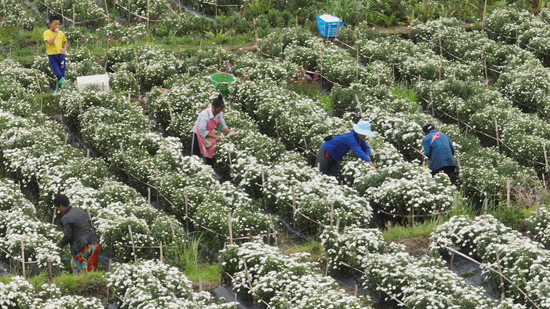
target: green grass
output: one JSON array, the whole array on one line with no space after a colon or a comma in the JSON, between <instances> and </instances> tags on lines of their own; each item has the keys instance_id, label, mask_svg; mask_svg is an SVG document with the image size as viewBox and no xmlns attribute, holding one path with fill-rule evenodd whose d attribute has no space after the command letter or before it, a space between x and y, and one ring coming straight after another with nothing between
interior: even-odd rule
<instances>
[{"instance_id":1,"label":"green grass","mask_svg":"<svg viewBox=\"0 0 550 309\"><path fill-rule=\"evenodd\" d=\"M319 255L323 253L323 248L320 242L316 240L310 240L306 242L301 244L293 244L289 246L285 246L281 248L286 254L301 253L305 253L305 252L309 253L313 255Z\"/></svg>"},{"instance_id":2,"label":"green grass","mask_svg":"<svg viewBox=\"0 0 550 309\"><path fill-rule=\"evenodd\" d=\"M106 282L104 278L104 272L100 271L84 273L79 275L75 275L69 272L65 272L57 276L53 277L52 283L61 289L62 293L83 295L84 294L93 294L100 290L101 287L106 285ZM42 285L49 283L49 281L46 273L41 273L41 274L27 279L30 284L34 286L37 292L42 291ZM0 277L0 282L6 284L12 281L13 276Z\"/></svg>"}]
</instances>

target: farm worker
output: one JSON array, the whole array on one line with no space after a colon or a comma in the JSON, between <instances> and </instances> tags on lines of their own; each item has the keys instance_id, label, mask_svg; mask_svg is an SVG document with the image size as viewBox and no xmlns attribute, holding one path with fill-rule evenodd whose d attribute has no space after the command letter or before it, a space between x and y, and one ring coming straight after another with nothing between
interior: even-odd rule
<instances>
[{"instance_id":1,"label":"farm worker","mask_svg":"<svg viewBox=\"0 0 550 309\"><path fill-rule=\"evenodd\" d=\"M55 16L50 16L48 25L49 29L44 32L43 37L46 44L46 51L48 55L50 65L54 73L57 78L56 89L52 95L57 95L60 85L68 85L64 78L66 66L65 57L65 53L67 49L67 40L63 32L59 30L60 22L59 18Z\"/></svg>"},{"instance_id":2,"label":"farm worker","mask_svg":"<svg viewBox=\"0 0 550 309\"><path fill-rule=\"evenodd\" d=\"M455 162L453 161L453 157L455 149L452 143L447 135L437 131L433 124L428 123L422 127L425 136L422 142L425 154L429 160L428 168L432 171L433 176L442 171L450 177L451 173L455 171Z\"/></svg>"},{"instance_id":3,"label":"farm worker","mask_svg":"<svg viewBox=\"0 0 550 309\"><path fill-rule=\"evenodd\" d=\"M325 140L319 149L315 165L316 167L318 166L321 173L338 178L338 162L343 160L343 157L349 152L350 148L356 156L369 164L374 168L376 168L372 162L370 156L370 148L364 140L366 136L373 137L375 136L371 130L371 126L369 122L361 120L354 127L352 131L339 135L325 137Z\"/></svg>"},{"instance_id":4,"label":"farm worker","mask_svg":"<svg viewBox=\"0 0 550 309\"><path fill-rule=\"evenodd\" d=\"M53 201L54 206L63 214L61 221L61 226L64 232L64 236L56 245L61 248L70 243L70 249L72 257L71 264L71 268L76 275L82 272L94 271L97 267L98 252L99 248L97 236L93 230L89 215L84 211L78 208L73 208L70 204L68 197L60 194L55 197Z\"/></svg>"},{"instance_id":5,"label":"farm worker","mask_svg":"<svg viewBox=\"0 0 550 309\"><path fill-rule=\"evenodd\" d=\"M235 132L229 129L225 122L222 112L225 106L221 93L217 98L214 99L212 105L203 110L199 115L198 118L193 127L192 150L192 155L200 156L202 154L206 160L206 164L213 165L214 161L214 149L217 142L221 142L222 138L218 135L216 135L214 130L216 127L221 131L231 136L235 136Z\"/></svg>"}]
</instances>

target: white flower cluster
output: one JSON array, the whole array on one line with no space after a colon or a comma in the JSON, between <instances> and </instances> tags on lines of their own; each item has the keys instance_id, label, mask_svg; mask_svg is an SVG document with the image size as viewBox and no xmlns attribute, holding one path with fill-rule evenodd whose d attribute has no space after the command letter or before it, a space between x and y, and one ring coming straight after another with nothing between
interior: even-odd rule
<instances>
[{"instance_id":1,"label":"white flower cluster","mask_svg":"<svg viewBox=\"0 0 550 309\"><path fill-rule=\"evenodd\" d=\"M537 216L536 212L532 213L525 221L526 226L528 227L535 240L541 243L545 248L550 250L550 210L545 207L541 207L539 216Z\"/></svg>"},{"instance_id":2,"label":"white flower cluster","mask_svg":"<svg viewBox=\"0 0 550 309\"><path fill-rule=\"evenodd\" d=\"M461 278L446 268L443 260L432 257L426 257L419 260L404 252L391 254L373 254L363 260L362 268L366 273L363 277L364 282L370 293L379 299L389 300L394 297L400 300L406 306L410 308L428 309L433 308L477 308L520 309L527 308L523 305L514 304L509 300L497 306L497 301L487 298L484 294L483 288L470 286Z\"/></svg>"},{"instance_id":3,"label":"white flower cluster","mask_svg":"<svg viewBox=\"0 0 550 309\"><path fill-rule=\"evenodd\" d=\"M304 261L309 254L305 253L296 254L290 257L284 254L277 248L266 245L261 242L249 242L239 246L233 245L222 251L220 258L223 270L234 277L233 286L242 294L252 295L257 301L261 300L275 308L295 308L300 309L323 308L370 308L359 305L356 298L348 295L345 291L341 290L333 279L329 277L324 277L316 272L314 263Z\"/></svg>"},{"instance_id":4,"label":"white flower cluster","mask_svg":"<svg viewBox=\"0 0 550 309\"><path fill-rule=\"evenodd\" d=\"M32 29L33 25L35 24L36 20L33 16L27 12L23 4L16 0L0 0L0 26L14 26L16 27L23 26L23 28Z\"/></svg>"},{"instance_id":5,"label":"white flower cluster","mask_svg":"<svg viewBox=\"0 0 550 309\"><path fill-rule=\"evenodd\" d=\"M531 304L518 289L522 290L540 308L550 308L550 287L548 280L550 273L550 251L543 248L541 244L530 240L519 233L508 228L491 216L487 215L469 219L462 216L454 217L449 221L438 227L436 231L432 234L431 243L432 248L444 251L445 247L458 246L463 253L471 255L487 266L484 271L490 276L495 286L500 286L500 277L495 271L502 269L503 275L510 279L512 284L505 280L503 288L507 296L511 297L518 303ZM495 257L498 251L499 260Z\"/></svg>"},{"instance_id":6,"label":"white flower cluster","mask_svg":"<svg viewBox=\"0 0 550 309\"><path fill-rule=\"evenodd\" d=\"M49 259L55 267L61 265L60 250L55 246L55 242L61 238L61 233L57 231L54 226L47 223L37 222L34 216L35 210L31 202L25 199L17 186L3 180L0 184L0 197L2 201L0 209L0 249L0 257L9 259L13 258L17 261L22 261L22 245L24 246L25 262L32 261L37 261L39 266L45 267Z\"/></svg>"},{"instance_id":7,"label":"white flower cluster","mask_svg":"<svg viewBox=\"0 0 550 309\"><path fill-rule=\"evenodd\" d=\"M120 308L184 308L197 309L232 308L232 304L218 305L206 305L211 302L211 295L206 292L195 293L192 289L191 282L185 275L176 268L163 263L158 261L143 261L133 264L114 264L111 272L106 275L107 285L115 294L119 296L122 300L118 301Z\"/></svg>"},{"instance_id":8,"label":"white flower cluster","mask_svg":"<svg viewBox=\"0 0 550 309\"><path fill-rule=\"evenodd\" d=\"M109 94L97 92L87 92L83 93L69 92L60 101L60 105L68 117L79 128L86 142L110 158L111 167L116 174L128 175L120 169L125 169L132 175L129 182L144 192L148 187L143 183L148 183L156 187L160 196L166 197L169 202L159 199L160 203L168 207L175 215L182 216L188 215L201 225L222 235L216 235L209 233L207 237L211 238L221 244L228 239L224 235L229 236L228 214L233 213L233 237L240 237L260 234L268 229L268 217L264 214L259 213L259 209L246 194L241 193L229 184L220 185L213 176L210 168L201 164L197 157L181 157L182 144L173 137L164 138L159 134L151 132L148 119L143 113L140 107ZM122 216L117 216L116 224L107 226L111 227L128 225L127 221L132 220L143 234L141 240L145 245L152 240L144 226L127 214ZM122 236L114 227L113 232L122 244L129 239L123 230ZM170 230L171 226L166 223L164 230ZM119 246L119 250L129 251ZM151 220L146 224L155 224Z\"/></svg>"},{"instance_id":9,"label":"white flower cluster","mask_svg":"<svg viewBox=\"0 0 550 309\"><path fill-rule=\"evenodd\" d=\"M19 91L14 91L14 89L21 89L26 92L33 94L37 94L44 91L48 88L49 83L46 77L42 72L38 72L36 76L34 70L25 68L19 63L9 59L7 59L0 62L0 84L2 84L2 88L9 88L10 90L7 94L12 97Z\"/></svg>"},{"instance_id":10,"label":"white flower cluster","mask_svg":"<svg viewBox=\"0 0 550 309\"><path fill-rule=\"evenodd\" d=\"M92 0L46 0L37 2L37 6L42 13L48 11L49 16L60 16L61 13L60 8L62 8L63 14L69 18L72 18L73 14L73 5L75 5L75 10L74 14L77 22L87 21L91 21L105 16L105 11L100 7L96 1Z\"/></svg>"}]
</instances>

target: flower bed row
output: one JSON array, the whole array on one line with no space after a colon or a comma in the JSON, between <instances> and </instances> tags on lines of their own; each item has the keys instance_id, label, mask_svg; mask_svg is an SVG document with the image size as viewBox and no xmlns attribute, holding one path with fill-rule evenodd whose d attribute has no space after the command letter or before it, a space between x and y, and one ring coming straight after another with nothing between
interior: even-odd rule
<instances>
[{"instance_id":1,"label":"flower bed row","mask_svg":"<svg viewBox=\"0 0 550 309\"><path fill-rule=\"evenodd\" d=\"M103 249L111 252L117 260L132 260L132 249L126 246L131 245L128 225L133 225L135 246L158 246L160 241L170 241L173 235L172 228L175 235L181 235L181 227L176 220L159 213L146 204L145 200L134 190L108 177L106 168L102 160L87 158L83 151L66 144L69 137L65 135L61 126L48 120L46 116L40 113L38 104L34 102L34 98L24 91L11 91L4 94L8 99L0 101L0 110L5 111L1 132L3 137L0 143L4 167L10 174L32 190L37 190L39 194L39 213L51 213L53 197L59 193L66 193L75 207L89 209L100 237L100 245ZM156 256L156 250L137 248L136 253L140 257Z\"/></svg>"},{"instance_id":2,"label":"flower bed row","mask_svg":"<svg viewBox=\"0 0 550 309\"><path fill-rule=\"evenodd\" d=\"M222 263L222 271L230 275L233 287L242 295L251 295L262 307L264 303L273 308L294 308L298 309L313 308L370 308L369 305L360 304L358 300L339 288L335 281L330 277L325 277L318 273L314 263L305 261L309 253L296 254L290 257L284 254L277 248L266 245L260 242L251 242L238 246L230 246L222 252L220 259Z\"/></svg>"},{"instance_id":3,"label":"flower bed row","mask_svg":"<svg viewBox=\"0 0 550 309\"><path fill-rule=\"evenodd\" d=\"M364 200L357 200L354 190L338 186L337 182L330 178L319 174L316 170L308 166L303 158L296 153L286 151L284 146L280 141L261 134L256 124L249 119L247 115L234 106L231 100L224 112L224 119L237 134L234 138L226 138L217 147L216 154L218 161L215 169L228 176L232 176L234 183L255 198L265 199L270 207L288 220L294 220L304 229L315 233L320 227L319 223L330 224L330 205L334 204L335 213L333 220L340 218L342 224L367 224L371 216L371 209ZM203 90L211 88L203 78L173 83L170 92L166 93L155 90L147 95L147 104L150 112L169 132L180 137L183 144L190 147L192 126L199 112L210 105L211 92ZM293 203L299 212L309 217L312 221L300 215L294 216ZM258 70L254 67L247 67L252 77ZM257 66L269 67L270 63ZM243 67L237 66L236 70L243 70ZM245 56L242 63L248 62ZM292 186L295 190L293 198Z\"/></svg>"},{"instance_id":4,"label":"flower bed row","mask_svg":"<svg viewBox=\"0 0 550 309\"><path fill-rule=\"evenodd\" d=\"M80 92L69 90L61 99L59 104L72 127L83 135L84 140L110 162L110 169L116 174L128 179L128 183L145 193L150 184L158 193L160 202L171 213L182 219L187 215L195 220L197 224L216 232L205 237L213 240L218 247L228 240L229 230L228 214L233 214L233 237L238 238L261 234L269 229L268 216L260 213L258 207L247 194L241 192L228 183L221 185L213 176L211 167L204 166L197 157L181 157L182 145L174 138L164 138L159 134L151 131L149 120L139 105L129 102L114 95L100 92Z\"/></svg>"},{"instance_id":5,"label":"flower bed row","mask_svg":"<svg viewBox=\"0 0 550 309\"><path fill-rule=\"evenodd\" d=\"M501 270L503 275L507 277L511 282L505 280L501 286L501 279L497 272L486 270L494 285L500 287L508 297L512 297L517 303L522 303L528 308L535 308L535 304L540 308L550 308L550 285L548 281L550 271L548 267L550 260L550 251L544 249L542 245L523 236L518 232L506 227L491 216L487 215L471 219L461 216L455 217L437 228L432 235L431 246L434 250L445 251L447 247L458 246L462 252L471 256L494 270ZM519 287L525 294L519 291Z\"/></svg>"},{"instance_id":6,"label":"flower bed row","mask_svg":"<svg viewBox=\"0 0 550 309\"><path fill-rule=\"evenodd\" d=\"M534 239L535 240L543 245L546 249L550 250L550 210L546 207L542 207L538 216L536 212L531 214L527 219L526 217L525 223Z\"/></svg>"},{"instance_id":7,"label":"flower bed row","mask_svg":"<svg viewBox=\"0 0 550 309\"><path fill-rule=\"evenodd\" d=\"M404 252L403 246L393 243L388 246L378 229L347 228L340 232L333 228L326 229L320 237L325 250L331 271L353 270L363 272L362 282L371 295L377 299L391 302L396 300L401 304L410 308L450 308L455 306L459 308L526 308L522 305L514 303L509 299L500 304L486 297L482 288L469 286L464 280L445 267L444 261L438 258L429 256L417 259Z\"/></svg>"}]
</instances>

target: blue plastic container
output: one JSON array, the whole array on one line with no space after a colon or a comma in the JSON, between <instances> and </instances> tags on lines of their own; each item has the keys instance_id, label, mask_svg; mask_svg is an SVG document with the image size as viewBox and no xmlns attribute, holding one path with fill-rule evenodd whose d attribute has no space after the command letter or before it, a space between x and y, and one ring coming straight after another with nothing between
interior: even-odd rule
<instances>
[{"instance_id":1,"label":"blue plastic container","mask_svg":"<svg viewBox=\"0 0 550 309\"><path fill-rule=\"evenodd\" d=\"M343 20L340 19L340 24L338 27L338 20L339 18L333 15L327 15L318 15L317 18L317 29L320 34L325 37L335 37L338 29L338 34L341 30L343 25Z\"/></svg>"}]
</instances>

